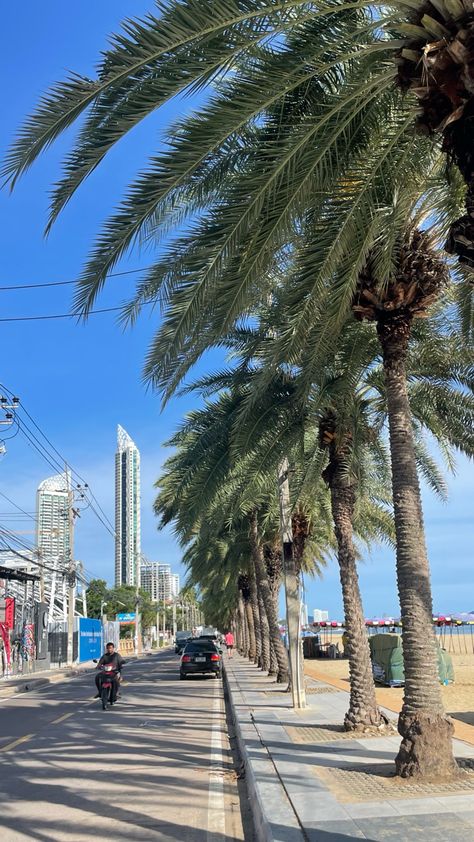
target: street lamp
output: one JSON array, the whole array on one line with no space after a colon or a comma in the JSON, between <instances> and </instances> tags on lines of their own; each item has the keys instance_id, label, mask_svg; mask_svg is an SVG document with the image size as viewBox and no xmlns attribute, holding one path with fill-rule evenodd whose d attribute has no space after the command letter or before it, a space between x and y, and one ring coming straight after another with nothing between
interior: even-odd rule
<instances>
[{"instance_id":1,"label":"street lamp","mask_svg":"<svg viewBox=\"0 0 474 842\"><path fill-rule=\"evenodd\" d=\"M102 624L103 624L104 620L103 621L104 614L104 610L103 612L104 607L108 605L108 602L106 601L101 601L100 610L100 616Z\"/></svg>"}]
</instances>

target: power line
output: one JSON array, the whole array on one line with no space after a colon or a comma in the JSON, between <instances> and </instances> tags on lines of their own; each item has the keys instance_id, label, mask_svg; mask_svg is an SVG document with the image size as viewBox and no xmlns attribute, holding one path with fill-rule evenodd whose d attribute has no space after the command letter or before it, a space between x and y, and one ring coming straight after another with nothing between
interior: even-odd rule
<instances>
[{"instance_id":1,"label":"power line","mask_svg":"<svg viewBox=\"0 0 474 842\"><path fill-rule=\"evenodd\" d=\"M0 291L5 291L40 288L53 287L76 284L78 283L78 278L54 282L46 282L21 284L17 285L1 286ZM147 270L143 268L138 268L119 272L111 273L107 275L107 278L124 276L132 274L142 273Z\"/></svg>"},{"instance_id":2,"label":"power line","mask_svg":"<svg viewBox=\"0 0 474 842\"><path fill-rule=\"evenodd\" d=\"M21 411L25 414L52 451L48 451L31 428L26 422L23 417L17 417L19 426L23 434L29 443L39 454L55 472L63 473L66 461L62 455L42 430L34 419L22 403L20 403ZM115 539L116 535L115 529L110 520L102 508L89 485L81 475L71 467L71 474L85 486L84 491L89 494L92 499L87 499L89 506L99 521L111 536ZM0 384L0 386L8 395L14 395L4 384ZM94 500L96 505L102 514L102 517L93 504L92 500Z\"/></svg>"},{"instance_id":3,"label":"power line","mask_svg":"<svg viewBox=\"0 0 474 842\"><path fill-rule=\"evenodd\" d=\"M16 322L54 320L76 318L81 318L81 316L75 313L67 313L65 314L53 314L34 316L30 316L10 317L0 318L0 322L4 323L7 322ZM87 311L87 316L92 315L120 311L124 310L122 306L114 307Z\"/></svg>"},{"instance_id":4,"label":"power line","mask_svg":"<svg viewBox=\"0 0 474 842\"><path fill-rule=\"evenodd\" d=\"M0 496L1 496L17 509L18 511L34 520L35 520L35 517L34 517L19 506L2 492L0 490Z\"/></svg>"}]
</instances>

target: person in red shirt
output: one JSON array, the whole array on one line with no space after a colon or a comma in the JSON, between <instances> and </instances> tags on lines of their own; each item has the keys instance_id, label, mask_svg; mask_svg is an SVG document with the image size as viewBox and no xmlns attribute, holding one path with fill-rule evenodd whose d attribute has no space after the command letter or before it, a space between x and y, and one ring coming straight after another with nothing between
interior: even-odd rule
<instances>
[{"instance_id":1,"label":"person in red shirt","mask_svg":"<svg viewBox=\"0 0 474 842\"><path fill-rule=\"evenodd\" d=\"M229 630L225 635L225 641L227 649L228 656L232 658L232 653L234 645L234 637L233 633Z\"/></svg>"}]
</instances>

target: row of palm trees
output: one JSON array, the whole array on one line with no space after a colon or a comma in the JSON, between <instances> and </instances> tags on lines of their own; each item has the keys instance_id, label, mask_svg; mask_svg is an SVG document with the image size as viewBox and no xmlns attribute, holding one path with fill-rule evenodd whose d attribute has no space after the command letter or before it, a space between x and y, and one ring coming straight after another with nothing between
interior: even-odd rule
<instances>
[{"instance_id":1,"label":"row of palm trees","mask_svg":"<svg viewBox=\"0 0 474 842\"><path fill-rule=\"evenodd\" d=\"M443 710L431 624L432 602L419 482L420 470L438 491L444 486L424 436L428 430L450 460L450 446L472 455L472 287L469 274L474 262L474 161L471 142L474 113L474 14L467 0L396 0L390 5L370 0L159 0L156 15L128 22L103 54L94 79L71 75L45 95L13 145L3 172L12 185L46 147L80 118L80 130L53 194L49 226L111 148L139 122L174 99L182 115L168 127L166 140L141 172L99 234L77 289L77 311L86 317L112 268L138 239L156 248L156 257L124 311L124 321L134 322L145 303L160 302L165 312L146 359L145 376L168 400L203 354L215 347L228 349L228 369L193 385L208 403L191 415L172 441L176 451L167 465L156 507L163 522L173 522L185 546L192 579L226 611L247 617L248 630L269 627L270 653L284 677L285 669L274 626L275 601L264 560L277 557L278 509L275 474L283 458L290 460L292 517L300 516L301 562L337 550L349 638L351 698L346 727L380 723L373 690L356 569L357 541L394 540L407 682L398 728L403 738L396 766L401 775L453 774L452 727ZM183 92L196 96L185 113ZM329 510L335 534L329 535Z\"/></svg>"}]
</instances>

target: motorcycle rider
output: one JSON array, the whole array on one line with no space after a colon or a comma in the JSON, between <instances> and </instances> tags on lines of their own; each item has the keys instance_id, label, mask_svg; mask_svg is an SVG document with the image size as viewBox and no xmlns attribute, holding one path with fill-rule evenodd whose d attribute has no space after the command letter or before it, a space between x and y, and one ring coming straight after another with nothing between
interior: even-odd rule
<instances>
[{"instance_id":1,"label":"motorcycle rider","mask_svg":"<svg viewBox=\"0 0 474 842\"><path fill-rule=\"evenodd\" d=\"M118 690L119 677L118 675L123 667L125 662L118 652L115 651L114 643L110 642L106 644L106 651L100 659L97 665L97 670L100 670L95 677L95 681L97 689L97 693L95 698L99 698L101 694L101 686L104 673L100 671L103 666L112 664L114 669L117 673L117 675L112 679L111 704L115 702Z\"/></svg>"}]
</instances>

